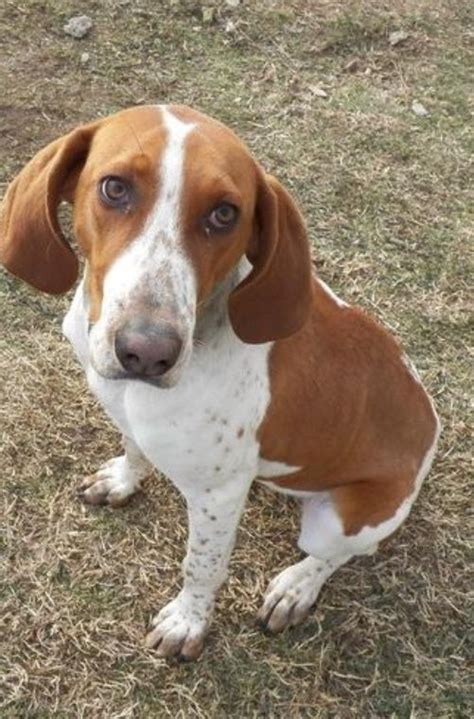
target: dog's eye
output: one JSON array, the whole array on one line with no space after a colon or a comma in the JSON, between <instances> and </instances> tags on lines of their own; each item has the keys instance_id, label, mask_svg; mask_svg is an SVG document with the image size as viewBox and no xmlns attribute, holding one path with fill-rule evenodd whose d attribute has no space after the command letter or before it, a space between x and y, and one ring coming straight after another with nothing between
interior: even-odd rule
<instances>
[{"instance_id":1,"label":"dog's eye","mask_svg":"<svg viewBox=\"0 0 474 719\"><path fill-rule=\"evenodd\" d=\"M210 212L206 219L206 227L208 230L216 232L228 230L235 225L238 215L238 208L232 204L224 202L219 205Z\"/></svg>"},{"instance_id":2,"label":"dog's eye","mask_svg":"<svg viewBox=\"0 0 474 719\"><path fill-rule=\"evenodd\" d=\"M108 176L99 181L99 194L104 203L113 208L125 209L129 206L131 198L131 189L128 182L119 177L113 176Z\"/></svg>"}]
</instances>

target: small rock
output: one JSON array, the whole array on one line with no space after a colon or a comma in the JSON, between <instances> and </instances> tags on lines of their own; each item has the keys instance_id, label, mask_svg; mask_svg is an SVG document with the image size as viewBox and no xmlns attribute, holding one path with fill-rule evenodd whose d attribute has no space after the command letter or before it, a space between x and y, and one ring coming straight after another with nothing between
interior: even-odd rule
<instances>
[{"instance_id":1,"label":"small rock","mask_svg":"<svg viewBox=\"0 0 474 719\"><path fill-rule=\"evenodd\" d=\"M319 86L310 86L310 90L313 95L317 97L323 98L327 98L328 94L324 89Z\"/></svg>"},{"instance_id":2,"label":"small rock","mask_svg":"<svg viewBox=\"0 0 474 719\"><path fill-rule=\"evenodd\" d=\"M429 111L425 108L423 104L416 100L415 99L412 103L411 108L414 114L418 116L419 117L426 117L430 115Z\"/></svg>"},{"instance_id":3,"label":"small rock","mask_svg":"<svg viewBox=\"0 0 474 719\"><path fill-rule=\"evenodd\" d=\"M93 21L89 16L85 15L72 17L64 26L63 29L66 34L76 39L81 39L85 37L89 32L93 26Z\"/></svg>"},{"instance_id":4,"label":"small rock","mask_svg":"<svg viewBox=\"0 0 474 719\"><path fill-rule=\"evenodd\" d=\"M240 4L240 0L225 0L227 6L234 8L238 7Z\"/></svg>"},{"instance_id":5,"label":"small rock","mask_svg":"<svg viewBox=\"0 0 474 719\"><path fill-rule=\"evenodd\" d=\"M390 33L389 38L389 42L391 46L395 46L403 42L409 38L409 34L403 30L398 30Z\"/></svg>"},{"instance_id":6,"label":"small rock","mask_svg":"<svg viewBox=\"0 0 474 719\"><path fill-rule=\"evenodd\" d=\"M80 61L82 64L86 64L89 60L90 58L90 54L87 52L83 52L80 57Z\"/></svg>"}]
</instances>

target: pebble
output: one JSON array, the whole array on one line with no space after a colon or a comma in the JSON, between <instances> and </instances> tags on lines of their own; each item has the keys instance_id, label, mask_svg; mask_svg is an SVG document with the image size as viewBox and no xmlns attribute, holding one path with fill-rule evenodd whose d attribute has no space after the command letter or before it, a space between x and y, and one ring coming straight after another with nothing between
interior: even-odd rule
<instances>
[{"instance_id":1,"label":"pebble","mask_svg":"<svg viewBox=\"0 0 474 719\"><path fill-rule=\"evenodd\" d=\"M414 100L412 103L411 108L414 114L418 116L419 117L425 117L429 116L429 112L420 101Z\"/></svg>"},{"instance_id":2,"label":"pebble","mask_svg":"<svg viewBox=\"0 0 474 719\"><path fill-rule=\"evenodd\" d=\"M93 22L91 18L85 15L71 17L68 22L64 25L63 29L66 34L76 39L82 39L88 34L93 26Z\"/></svg>"},{"instance_id":3,"label":"pebble","mask_svg":"<svg viewBox=\"0 0 474 719\"><path fill-rule=\"evenodd\" d=\"M395 46L403 42L408 39L409 36L408 33L403 30L399 30L391 33L390 33L389 37L389 41L390 45Z\"/></svg>"}]
</instances>

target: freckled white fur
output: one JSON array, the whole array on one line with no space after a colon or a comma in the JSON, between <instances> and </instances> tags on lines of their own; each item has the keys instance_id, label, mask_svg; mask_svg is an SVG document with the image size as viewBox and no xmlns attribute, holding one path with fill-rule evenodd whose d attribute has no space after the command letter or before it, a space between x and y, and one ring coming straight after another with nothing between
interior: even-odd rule
<instances>
[{"instance_id":1,"label":"freckled white fur","mask_svg":"<svg viewBox=\"0 0 474 719\"><path fill-rule=\"evenodd\" d=\"M183 588L176 599L157 615L154 626L147 639L149 646L159 643L158 654L169 655L180 649L184 653L203 634L209 622L217 590L225 579L237 527L251 482L258 472L259 444L255 436L270 400L268 360L271 343L260 345L246 345L236 337L226 317L219 329L215 327L211 311L209 326L201 328L199 345L195 348L175 387L163 390L136 381L107 379L99 375L90 362L83 289L80 285L64 324L64 329L86 371L89 385L118 427L149 462L167 474L185 497L188 505L189 527L188 551L183 566L185 576ZM114 487L109 478L108 486L90 487L90 493L126 492L133 487L124 488L122 477ZM247 262L243 262L234 284L248 272ZM224 297L229 289L222 288Z\"/></svg>"},{"instance_id":2,"label":"freckled white fur","mask_svg":"<svg viewBox=\"0 0 474 719\"><path fill-rule=\"evenodd\" d=\"M316 280L320 286L324 291L328 297L329 297L336 303L339 308L346 308L350 306L347 303L338 297L333 291L324 281L317 277Z\"/></svg>"}]
</instances>

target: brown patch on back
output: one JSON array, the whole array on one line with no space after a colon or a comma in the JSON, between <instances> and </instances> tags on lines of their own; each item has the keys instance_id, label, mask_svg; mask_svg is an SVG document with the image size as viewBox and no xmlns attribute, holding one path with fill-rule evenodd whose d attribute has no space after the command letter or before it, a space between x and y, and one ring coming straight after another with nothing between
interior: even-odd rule
<instances>
[{"instance_id":1,"label":"brown patch on back","mask_svg":"<svg viewBox=\"0 0 474 719\"><path fill-rule=\"evenodd\" d=\"M431 406L424 390L410 375L401 361L398 345L380 326L355 308L342 309L315 284L315 296L311 320L293 337L275 343L270 356L271 403L259 431L262 458L303 468L293 474L269 480L284 488L308 491L332 491L348 533L356 532L361 515L361 503L354 503L354 496L364 497L364 523L376 524L393 515L394 510L413 489L413 482L422 460L433 440L436 424ZM352 517L351 506L357 507Z\"/></svg>"}]
</instances>

